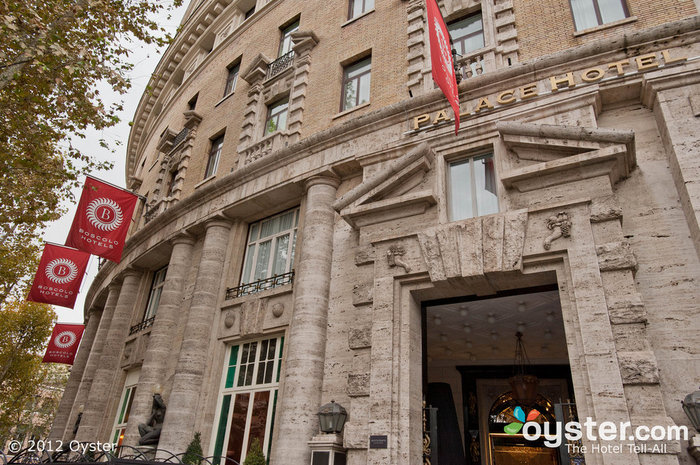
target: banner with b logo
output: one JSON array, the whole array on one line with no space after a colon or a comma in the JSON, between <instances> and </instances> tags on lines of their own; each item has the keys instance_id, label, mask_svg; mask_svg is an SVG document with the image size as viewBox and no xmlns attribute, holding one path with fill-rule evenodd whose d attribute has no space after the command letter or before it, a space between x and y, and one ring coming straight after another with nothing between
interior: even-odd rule
<instances>
[{"instance_id":1,"label":"banner with b logo","mask_svg":"<svg viewBox=\"0 0 700 465\"><path fill-rule=\"evenodd\" d=\"M45 244L43 253L30 291L27 300L73 308L88 262L90 255L82 251L54 244Z\"/></svg>"},{"instance_id":2,"label":"banner with b logo","mask_svg":"<svg viewBox=\"0 0 700 465\"><path fill-rule=\"evenodd\" d=\"M57 324L54 328L42 362L45 363L62 363L72 365L74 361L77 351L84 329L84 325L74 324Z\"/></svg>"},{"instance_id":3,"label":"banner with b logo","mask_svg":"<svg viewBox=\"0 0 700 465\"><path fill-rule=\"evenodd\" d=\"M121 261L123 247L138 198L135 194L87 176L85 183L74 219L66 241L66 245L103 257L117 263Z\"/></svg>"}]
</instances>

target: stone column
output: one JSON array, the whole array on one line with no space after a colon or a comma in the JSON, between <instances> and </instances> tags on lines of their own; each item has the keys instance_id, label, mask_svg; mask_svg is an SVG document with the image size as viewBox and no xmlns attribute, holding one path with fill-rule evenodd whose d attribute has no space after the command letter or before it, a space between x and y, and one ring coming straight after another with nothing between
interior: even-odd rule
<instances>
[{"instance_id":1,"label":"stone column","mask_svg":"<svg viewBox=\"0 0 700 465\"><path fill-rule=\"evenodd\" d=\"M121 286L121 282L115 281L108 286L108 295L99 321L99 325L82 377L68 420L62 433L64 442L72 440L75 436L74 430L77 419L81 411L81 406L86 404L92 383L99 364L104 344L106 339L117 302Z\"/></svg>"},{"instance_id":2,"label":"stone column","mask_svg":"<svg viewBox=\"0 0 700 465\"><path fill-rule=\"evenodd\" d=\"M173 349L172 343L175 338L176 326L181 309L185 282L191 265L193 246L195 241L192 236L184 234L175 238L172 242L173 246L165 280L150 336L128 422L124 441L125 445L138 446L139 437L138 424L146 423L151 414L153 400L152 396L156 391L162 395L162 389L156 389L162 383L166 376L166 369L167 361Z\"/></svg>"},{"instance_id":3,"label":"stone column","mask_svg":"<svg viewBox=\"0 0 700 465\"><path fill-rule=\"evenodd\" d=\"M108 407L113 399L109 399L119 368L119 364L135 303L142 274L139 270L128 269L123 275L123 281L112 319L109 326L109 330L104 341L103 349L99 362L89 393L76 439L81 442L105 441L109 438L99 438L100 430L104 422L110 422L114 418L107 418L110 412Z\"/></svg>"},{"instance_id":4,"label":"stone column","mask_svg":"<svg viewBox=\"0 0 700 465\"><path fill-rule=\"evenodd\" d=\"M95 338L102 313L102 309L93 309L89 314L85 330L81 341L79 350L71 369L70 375L54 418L52 428L49 437L49 441L63 440L64 433L68 424L69 417L79 389L87 363Z\"/></svg>"},{"instance_id":5,"label":"stone column","mask_svg":"<svg viewBox=\"0 0 700 465\"><path fill-rule=\"evenodd\" d=\"M332 246L335 216L332 206L340 180L327 176L318 176L306 181L306 202L304 210L304 225L300 259L296 267L294 310L286 348L283 391L280 397L279 415L275 427L275 442L273 446L271 464L276 465L310 463L310 450L307 444L318 431L317 411L321 404L321 394L324 370L326 335L332 260Z\"/></svg>"},{"instance_id":6,"label":"stone column","mask_svg":"<svg viewBox=\"0 0 700 465\"><path fill-rule=\"evenodd\" d=\"M229 239L231 225L230 221L223 219L212 219L205 224L206 231L191 304L170 395L166 402L167 410L158 448L178 454L184 451L194 435L195 419L199 411L198 407L208 355L214 316L218 311L216 307L222 278L225 255Z\"/></svg>"}]
</instances>

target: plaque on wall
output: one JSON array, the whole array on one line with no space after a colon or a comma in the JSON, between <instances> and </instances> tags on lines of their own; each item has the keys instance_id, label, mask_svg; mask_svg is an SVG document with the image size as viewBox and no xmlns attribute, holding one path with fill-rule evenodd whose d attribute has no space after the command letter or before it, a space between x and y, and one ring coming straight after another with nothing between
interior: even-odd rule
<instances>
[{"instance_id":1,"label":"plaque on wall","mask_svg":"<svg viewBox=\"0 0 700 465\"><path fill-rule=\"evenodd\" d=\"M371 435L369 438L369 449L387 449L388 445L388 439L387 435Z\"/></svg>"}]
</instances>

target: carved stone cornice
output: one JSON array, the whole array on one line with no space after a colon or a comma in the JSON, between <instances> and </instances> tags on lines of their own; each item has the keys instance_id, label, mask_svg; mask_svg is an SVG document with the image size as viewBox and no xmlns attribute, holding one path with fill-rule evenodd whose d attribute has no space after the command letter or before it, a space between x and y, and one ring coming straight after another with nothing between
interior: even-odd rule
<instances>
[{"instance_id":1,"label":"carved stone cornice","mask_svg":"<svg viewBox=\"0 0 700 465\"><path fill-rule=\"evenodd\" d=\"M266 79L268 67L272 60L260 52L253 60L249 66L241 75L242 78L252 86L259 82L261 82Z\"/></svg>"},{"instance_id":2,"label":"carved stone cornice","mask_svg":"<svg viewBox=\"0 0 700 465\"><path fill-rule=\"evenodd\" d=\"M311 31L297 31L291 34L291 38L293 42L292 50L298 55L302 55L307 53L317 45L319 41L318 37Z\"/></svg>"}]
</instances>

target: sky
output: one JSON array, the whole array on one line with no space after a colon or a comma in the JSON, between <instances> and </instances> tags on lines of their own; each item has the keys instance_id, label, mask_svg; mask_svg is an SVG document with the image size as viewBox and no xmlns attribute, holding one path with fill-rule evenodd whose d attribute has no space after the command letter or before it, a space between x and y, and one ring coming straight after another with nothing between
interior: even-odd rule
<instances>
[{"instance_id":1,"label":"sky","mask_svg":"<svg viewBox=\"0 0 700 465\"><path fill-rule=\"evenodd\" d=\"M129 61L135 65L129 76L133 86L127 94L121 95L114 93L106 84L98 87L106 103L124 101L123 111L119 113L121 123L102 131L89 131L86 138L73 141L83 152L92 156L97 160L113 162L112 170L90 173L95 177L109 182L121 187L125 187L125 167L126 147L130 130L129 123L133 118L140 99L148 83L149 79L165 49L152 45L135 43ZM84 301L91 284L97 273L98 258L92 255L74 309L54 306L60 323L83 323ZM64 244L77 207L80 194L80 188L73 190L75 202L65 204L67 212L63 217L48 226L43 237L43 241ZM189 2L185 0L183 5L170 12L162 12L158 18L158 23L170 33L174 34ZM101 147L98 141L103 138L116 149L113 153ZM172 4L172 1L154 0L166 4Z\"/></svg>"}]
</instances>

